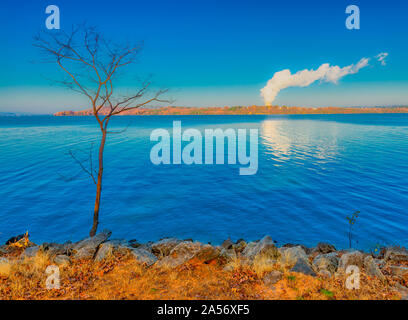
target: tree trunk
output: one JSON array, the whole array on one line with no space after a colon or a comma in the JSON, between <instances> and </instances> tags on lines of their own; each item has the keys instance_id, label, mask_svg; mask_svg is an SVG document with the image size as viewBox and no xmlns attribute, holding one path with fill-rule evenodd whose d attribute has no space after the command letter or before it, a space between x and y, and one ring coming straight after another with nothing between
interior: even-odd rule
<instances>
[{"instance_id":1,"label":"tree trunk","mask_svg":"<svg viewBox=\"0 0 408 320\"><path fill-rule=\"evenodd\" d=\"M95 236L98 227L99 219L100 202L101 198L102 187L103 165L103 155L106 138L107 132L106 128L105 128L103 129L102 130L102 137L99 150L99 163L98 174L96 190L96 196L94 209L93 224L90 234L91 237Z\"/></svg>"}]
</instances>

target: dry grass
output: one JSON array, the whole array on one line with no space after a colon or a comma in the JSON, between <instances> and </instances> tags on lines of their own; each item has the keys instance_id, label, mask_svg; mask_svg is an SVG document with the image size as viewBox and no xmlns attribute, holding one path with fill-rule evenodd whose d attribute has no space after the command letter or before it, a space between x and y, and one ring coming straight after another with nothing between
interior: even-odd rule
<instances>
[{"instance_id":1,"label":"dry grass","mask_svg":"<svg viewBox=\"0 0 408 320\"><path fill-rule=\"evenodd\" d=\"M216 263L207 264L193 263L187 264L174 269L162 267L156 267L146 268L138 264L129 256L122 256L116 255L103 262L77 261L70 265L60 266L61 285L60 289L46 290L45 283L47 276L45 272L46 267L52 264L49 257L41 253L33 258L27 258L19 262L15 260L1 267L0 272L0 299L7 299L227 299L347 299L399 299L400 295L392 290L392 280L387 284L382 283L378 280L362 275L360 280L361 288L357 290L346 290L344 283L345 279L333 279L315 278L281 269L284 273L283 278L272 287L265 286L261 277L267 272L279 269L278 265L271 265L268 261L261 259L255 261L254 265L250 267L238 259L229 264L227 270L223 266Z\"/></svg>"},{"instance_id":2,"label":"dry grass","mask_svg":"<svg viewBox=\"0 0 408 320\"><path fill-rule=\"evenodd\" d=\"M271 260L271 259L261 255L262 256L257 256L254 260L252 265L252 269L254 270L258 277L262 278L263 275L268 272L275 270L279 270L281 269L276 263L276 262Z\"/></svg>"},{"instance_id":3,"label":"dry grass","mask_svg":"<svg viewBox=\"0 0 408 320\"><path fill-rule=\"evenodd\" d=\"M6 276L6 277L10 275L11 267L11 263L7 262L2 262L4 263L0 263L0 276Z\"/></svg>"}]
</instances>

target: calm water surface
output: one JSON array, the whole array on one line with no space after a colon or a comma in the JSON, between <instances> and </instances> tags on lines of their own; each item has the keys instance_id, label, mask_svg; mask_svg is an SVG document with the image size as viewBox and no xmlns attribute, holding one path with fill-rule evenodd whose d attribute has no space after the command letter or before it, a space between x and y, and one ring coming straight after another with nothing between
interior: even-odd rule
<instances>
[{"instance_id":1,"label":"calm water surface","mask_svg":"<svg viewBox=\"0 0 408 320\"><path fill-rule=\"evenodd\" d=\"M111 121L112 129L128 128L125 133L109 136L105 154L105 170L100 227L113 230L113 238L135 238L141 241L154 240L168 236L218 243L228 237L236 238L256 239L268 234L279 243L298 242L311 246L320 241L329 241L340 247L348 247L346 216L359 209L361 214L354 228L355 247L369 249L377 245L398 243L408 246L408 114L376 115L261 116L174 116L118 117ZM0 241L29 230L33 242L76 240L86 236L91 225L95 186L68 154L70 150L82 159L87 159L92 143L96 154L99 133L93 117L68 117L34 116L30 117L0 117ZM259 172L252 176L239 176L239 165L177 165L155 166L150 161L150 150L154 144L149 138L151 131L157 128L171 128L174 120L181 120L183 128L259 129Z\"/></svg>"}]
</instances>

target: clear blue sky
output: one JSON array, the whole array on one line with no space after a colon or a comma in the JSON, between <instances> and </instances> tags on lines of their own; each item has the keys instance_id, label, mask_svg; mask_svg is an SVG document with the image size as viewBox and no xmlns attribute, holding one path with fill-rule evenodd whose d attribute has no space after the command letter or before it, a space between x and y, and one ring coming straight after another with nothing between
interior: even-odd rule
<instances>
[{"instance_id":1,"label":"clear blue sky","mask_svg":"<svg viewBox=\"0 0 408 320\"><path fill-rule=\"evenodd\" d=\"M45 6L52 4L58 5L61 12L61 29L70 28L72 24L84 22L97 26L106 36L117 40L144 41L144 48L138 63L128 72L141 77L153 74L156 86L171 88L176 105L207 106L263 104L259 91L276 72L287 68L294 72L304 69L317 69L323 62L342 67L357 62L363 57L372 58L368 67L362 69L356 74L345 77L337 84L317 83L305 88L289 88L280 92L274 103L284 105L324 106L385 105L408 104L408 3L404 1L272 1L226 1L199 0L179 1L128 1L26 0L22 1L2 0L0 4L0 71L0 111L19 112L48 113L66 109L82 109L88 107L87 101L80 96L50 84L46 78L60 78L61 72L56 66L39 63L40 59L38 50L32 46L32 37L38 31L45 29ZM361 30L348 30L345 26L345 7L350 4L359 5L361 12ZM382 66L373 57L381 52L389 53L386 66ZM127 77L120 85L124 87L131 87L137 84Z\"/></svg>"}]
</instances>

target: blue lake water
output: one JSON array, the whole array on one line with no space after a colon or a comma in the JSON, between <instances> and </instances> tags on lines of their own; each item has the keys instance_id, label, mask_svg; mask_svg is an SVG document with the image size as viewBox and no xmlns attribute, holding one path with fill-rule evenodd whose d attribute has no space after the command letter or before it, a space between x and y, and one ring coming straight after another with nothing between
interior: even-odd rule
<instances>
[{"instance_id":1,"label":"blue lake water","mask_svg":"<svg viewBox=\"0 0 408 320\"><path fill-rule=\"evenodd\" d=\"M348 247L348 223L345 217L357 210L361 211L353 230L354 247L366 249L385 244L408 244L408 114L368 114L360 115L235 116L175 116L117 117L111 121L111 130L119 130L130 125L124 133L109 136L105 152L104 182L100 218L100 229L107 228L113 231L112 238L137 239L141 241L155 240L168 236L196 239L205 242L219 243L228 237L254 240L268 234L279 243L300 243L311 246L320 241L328 241L341 248ZM95 188L92 182L67 153L71 150L80 158L87 159L92 142L96 153L99 136L98 128L93 117L67 117L34 116L30 117L0 117L0 241L4 243L9 237L29 230L33 242L77 240L86 236L91 226ZM259 129L259 162L257 175L239 176L239 165L153 165L150 160L150 151L155 142L150 142L150 133L157 128L171 128L174 120L181 120L183 128Z\"/></svg>"}]
</instances>

